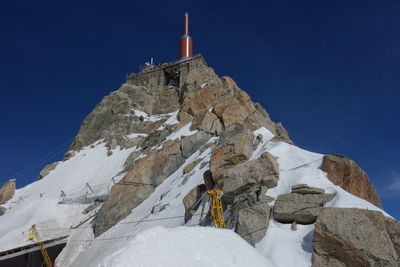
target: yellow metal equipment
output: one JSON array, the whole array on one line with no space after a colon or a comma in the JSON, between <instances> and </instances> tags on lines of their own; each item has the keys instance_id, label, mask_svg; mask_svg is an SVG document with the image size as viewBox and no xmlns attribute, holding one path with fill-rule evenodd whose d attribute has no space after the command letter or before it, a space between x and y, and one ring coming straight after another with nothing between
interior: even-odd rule
<instances>
[{"instance_id":1,"label":"yellow metal equipment","mask_svg":"<svg viewBox=\"0 0 400 267\"><path fill-rule=\"evenodd\" d=\"M53 265L45 247L43 241L41 241L39 234L37 230L36 225L32 225L31 231L28 236L30 240L34 241L35 237L36 239L37 245L40 246L42 256L47 267L53 267Z\"/></svg>"},{"instance_id":2,"label":"yellow metal equipment","mask_svg":"<svg viewBox=\"0 0 400 267\"><path fill-rule=\"evenodd\" d=\"M225 222L223 214L223 209L220 197L222 190L220 189L216 189L214 190L208 190L207 193L210 197L210 213L213 218L215 227L218 228L226 228Z\"/></svg>"}]
</instances>

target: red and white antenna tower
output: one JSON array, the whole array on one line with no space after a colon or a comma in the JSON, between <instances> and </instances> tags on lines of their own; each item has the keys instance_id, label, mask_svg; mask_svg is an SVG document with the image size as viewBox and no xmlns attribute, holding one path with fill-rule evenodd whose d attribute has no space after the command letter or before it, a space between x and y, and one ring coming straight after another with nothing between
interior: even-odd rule
<instances>
[{"instance_id":1,"label":"red and white antenna tower","mask_svg":"<svg viewBox=\"0 0 400 267\"><path fill-rule=\"evenodd\" d=\"M192 57L192 50L193 46L191 37L189 35L189 18L188 13L185 13L184 16L184 35L181 37L180 42L180 50L179 55L180 53L180 59Z\"/></svg>"}]
</instances>

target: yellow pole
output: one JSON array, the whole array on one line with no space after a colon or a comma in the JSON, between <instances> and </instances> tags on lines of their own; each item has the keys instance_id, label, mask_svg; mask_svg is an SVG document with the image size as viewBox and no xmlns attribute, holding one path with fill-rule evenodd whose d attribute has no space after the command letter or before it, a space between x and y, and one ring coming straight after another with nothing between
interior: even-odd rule
<instances>
[{"instance_id":1,"label":"yellow pole","mask_svg":"<svg viewBox=\"0 0 400 267\"><path fill-rule=\"evenodd\" d=\"M210 197L210 213L213 218L214 224L216 228L226 228L225 220L224 220L222 203L220 197L222 190L220 189L216 189L214 190L208 190L207 193Z\"/></svg>"},{"instance_id":2,"label":"yellow pole","mask_svg":"<svg viewBox=\"0 0 400 267\"><path fill-rule=\"evenodd\" d=\"M29 233L29 239L32 240L36 237L37 245L40 246L42 256L46 265L46 267L53 267L53 265L50 258L44 245L44 242L41 241L39 234L37 230L36 225L32 225L32 232Z\"/></svg>"}]
</instances>

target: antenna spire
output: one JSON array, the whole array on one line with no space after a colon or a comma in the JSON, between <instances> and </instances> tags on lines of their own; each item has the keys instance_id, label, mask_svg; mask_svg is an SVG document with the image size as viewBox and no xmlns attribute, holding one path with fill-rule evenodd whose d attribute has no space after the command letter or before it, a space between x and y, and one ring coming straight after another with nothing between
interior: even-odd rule
<instances>
[{"instance_id":1,"label":"antenna spire","mask_svg":"<svg viewBox=\"0 0 400 267\"><path fill-rule=\"evenodd\" d=\"M185 12L184 15L184 35L181 37L180 42L180 51L179 49L180 58L188 58L192 57L192 51L193 43L191 38L189 35L189 16L187 12Z\"/></svg>"}]
</instances>

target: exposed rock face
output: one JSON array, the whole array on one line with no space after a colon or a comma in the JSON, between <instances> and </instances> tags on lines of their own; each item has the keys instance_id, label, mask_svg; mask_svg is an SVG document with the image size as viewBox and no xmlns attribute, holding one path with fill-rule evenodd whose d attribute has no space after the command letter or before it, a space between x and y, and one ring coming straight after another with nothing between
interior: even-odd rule
<instances>
[{"instance_id":1,"label":"exposed rock face","mask_svg":"<svg viewBox=\"0 0 400 267\"><path fill-rule=\"evenodd\" d=\"M76 151L72 150L68 151L64 154L64 156L63 160L65 161L71 158L76 155Z\"/></svg>"},{"instance_id":2,"label":"exposed rock face","mask_svg":"<svg viewBox=\"0 0 400 267\"><path fill-rule=\"evenodd\" d=\"M0 216L4 215L6 211L6 208L0 206Z\"/></svg>"},{"instance_id":3,"label":"exposed rock face","mask_svg":"<svg viewBox=\"0 0 400 267\"><path fill-rule=\"evenodd\" d=\"M41 179L46 176L53 170L56 168L59 163L60 162L56 162L49 164L44 167L40 172L38 178L39 179Z\"/></svg>"},{"instance_id":4,"label":"exposed rock face","mask_svg":"<svg viewBox=\"0 0 400 267\"><path fill-rule=\"evenodd\" d=\"M321 208L328 202L334 198L334 194L323 194L324 190L323 189L321 194L321 189L317 188L309 187L306 185L299 185L293 186L294 192L278 196L275 203L273 215L275 219L279 222L284 223L290 223L294 222L302 224L310 224L314 223L318 216ZM296 193L300 191L301 193Z\"/></svg>"},{"instance_id":5,"label":"exposed rock face","mask_svg":"<svg viewBox=\"0 0 400 267\"><path fill-rule=\"evenodd\" d=\"M161 150L151 150L146 157L140 159L133 163L133 167L121 181L122 184L126 183L137 184L133 186L116 184L112 187L109 198L100 209L95 221L95 234L97 235L109 229L114 224L128 215L132 209L139 205L142 201L146 199L162 181L180 167L184 163L184 158L182 154L180 140L165 142Z\"/></svg>"},{"instance_id":6,"label":"exposed rock face","mask_svg":"<svg viewBox=\"0 0 400 267\"><path fill-rule=\"evenodd\" d=\"M192 217L196 210L197 210L201 203L200 198L202 197L206 190L205 189L205 185L203 184L197 186L190 191L183 199L183 203L185 208L185 223L189 221Z\"/></svg>"},{"instance_id":7,"label":"exposed rock face","mask_svg":"<svg viewBox=\"0 0 400 267\"><path fill-rule=\"evenodd\" d=\"M396 251L398 256L399 256L398 261L400 260L400 222L392 219L390 218L385 218L386 222L386 228L389 235Z\"/></svg>"},{"instance_id":8,"label":"exposed rock face","mask_svg":"<svg viewBox=\"0 0 400 267\"><path fill-rule=\"evenodd\" d=\"M191 172L194 168L201 160L202 159L199 159L195 161L190 164L187 165L183 170L183 174L186 174Z\"/></svg>"},{"instance_id":9,"label":"exposed rock face","mask_svg":"<svg viewBox=\"0 0 400 267\"><path fill-rule=\"evenodd\" d=\"M399 266L400 263L398 254L395 247L398 246L398 239L393 234L398 228L398 222L393 222L393 220L385 217L382 213L375 211L356 209L332 208L323 208L315 224L315 229L313 239L313 250L312 267L326 266L330 267L337 266Z\"/></svg>"},{"instance_id":10,"label":"exposed rock face","mask_svg":"<svg viewBox=\"0 0 400 267\"><path fill-rule=\"evenodd\" d=\"M181 143L181 148L183 157L187 158L195 152L205 143L211 138L211 135L207 133L203 132L199 132L195 134L190 136L183 137Z\"/></svg>"},{"instance_id":11,"label":"exposed rock face","mask_svg":"<svg viewBox=\"0 0 400 267\"><path fill-rule=\"evenodd\" d=\"M252 131L263 127L276 134L282 141L291 142L281 124L276 124L270 120L268 113L259 104L254 104L246 93L238 88L234 81L228 77L219 78L207 65L198 61L192 67L180 69L181 76L179 82L168 80L172 77L165 74L170 70L151 72L142 77L132 77L117 91L104 98L84 121L78 134L71 147L75 151L100 139L104 139L112 154L112 149L136 146L143 151L132 153L125 165L126 174L121 183L133 183L140 186L124 186L120 184L113 186L108 199L101 207L94 222L95 235L100 234L125 217L138 205L149 196L160 183L180 167L182 163L197 151L212 148L209 172L205 172L204 177L207 188L212 188L215 182L219 187L224 186L224 180L228 181L225 189L230 193L240 195L251 204L241 208L249 208L256 203L261 207L256 191L264 185L271 187L275 186L278 178L278 169L275 158L266 153L261 158L247 163L258 144ZM166 137L189 123L194 134L172 141L166 141ZM168 126L163 124L169 118L164 114L178 110L178 124ZM258 208L240 213L269 214L269 207L264 207L262 212ZM252 229L242 214L240 227ZM212 137L219 137L217 146L205 143ZM188 176L195 163L185 167L184 173ZM128 136L133 133L146 135L131 140ZM239 214L235 212L232 227L236 227ZM240 172L244 177L236 182L233 176ZM262 223L261 219L251 219L255 227ZM254 242L259 239L252 234L248 242ZM229 202L231 207L235 206L234 202ZM160 151L155 149L161 147Z\"/></svg>"},{"instance_id":12,"label":"exposed rock face","mask_svg":"<svg viewBox=\"0 0 400 267\"><path fill-rule=\"evenodd\" d=\"M353 161L345 156L337 155L325 155L323 159L322 170L327 173L328 179L332 181L336 185L340 186L345 190L354 195L366 200L379 207L381 206L379 198L366 173Z\"/></svg>"},{"instance_id":13,"label":"exposed rock face","mask_svg":"<svg viewBox=\"0 0 400 267\"><path fill-rule=\"evenodd\" d=\"M283 126L281 122L279 122L275 124L275 137L270 140L275 142L278 141L282 141L290 144L294 144L292 140L290 138L286 130Z\"/></svg>"},{"instance_id":14,"label":"exposed rock face","mask_svg":"<svg viewBox=\"0 0 400 267\"><path fill-rule=\"evenodd\" d=\"M0 205L6 202L12 198L14 196L16 187L16 179L11 179L3 185L0 189Z\"/></svg>"},{"instance_id":15,"label":"exposed rock face","mask_svg":"<svg viewBox=\"0 0 400 267\"><path fill-rule=\"evenodd\" d=\"M105 97L84 120L78 134L72 144L70 150L78 150L83 147L91 144L100 139L104 138L109 147L114 141L114 146L125 147L126 136L132 133L147 133L156 129L162 121L146 121L142 115L136 114L133 110L139 110L152 115L169 113L179 109L179 98L178 93L175 89L163 84L153 87L140 86L129 83L124 83L120 89Z\"/></svg>"}]
</instances>

